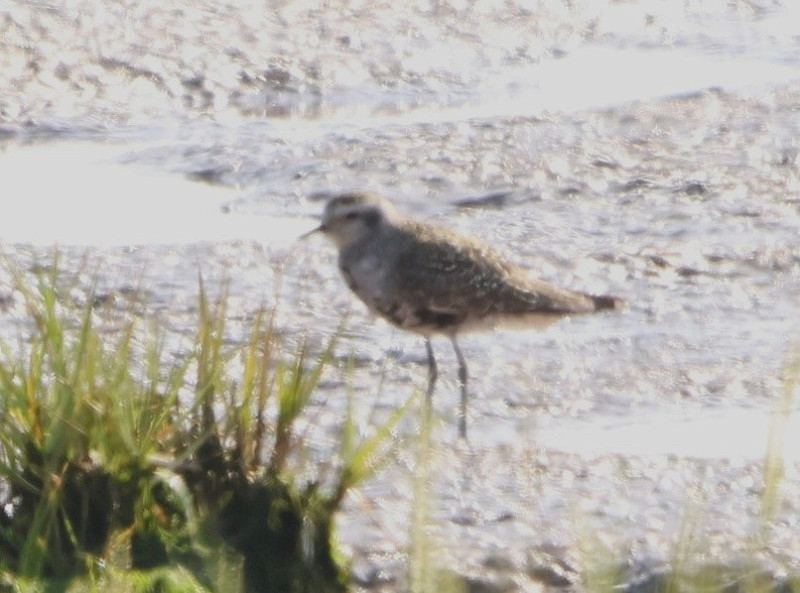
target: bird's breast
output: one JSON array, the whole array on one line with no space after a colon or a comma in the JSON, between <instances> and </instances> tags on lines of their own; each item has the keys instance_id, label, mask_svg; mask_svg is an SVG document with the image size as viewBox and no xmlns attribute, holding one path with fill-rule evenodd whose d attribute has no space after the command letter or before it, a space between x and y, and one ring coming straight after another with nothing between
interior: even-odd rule
<instances>
[{"instance_id":1,"label":"bird's breast","mask_svg":"<svg viewBox=\"0 0 800 593\"><path fill-rule=\"evenodd\" d=\"M339 264L340 270L350 289L366 303L370 308L374 308L375 301L383 297L386 291L386 271L379 258L374 255L368 254L357 258L353 257L341 257Z\"/></svg>"},{"instance_id":2,"label":"bird's breast","mask_svg":"<svg viewBox=\"0 0 800 593\"><path fill-rule=\"evenodd\" d=\"M390 274L391 270L386 261L372 254L368 254L357 258L353 257L343 257L340 261L340 269L345 280L351 289L367 306L372 313L382 317L396 326L413 331L422 331L428 328L429 323L422 320L415 309L408 303L402 301L396 293L391 282Z\"/></svg>"}]
</instances>

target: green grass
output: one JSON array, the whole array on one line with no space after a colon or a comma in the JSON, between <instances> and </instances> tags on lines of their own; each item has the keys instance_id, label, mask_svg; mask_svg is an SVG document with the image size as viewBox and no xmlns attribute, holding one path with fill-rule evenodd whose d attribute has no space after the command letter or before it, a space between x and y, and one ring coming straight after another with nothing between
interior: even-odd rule
<instances>
[{"instance_id":1,"label":"green grass","mask_svg":"<svg viewBox=\"0 0 800 593\"><path fill-rule=\"evenodd\" d=\"M357 438L351 413L342 421L340 469L326 479L301 480L291 460L302 459L303 438L296 429L332 355L336 339L331 339L321 357L313 357L305 344L289 349L276 331L274 312L262 310L254 316L244 346L226 343L226 294L212 302L200 280L197 327L189 353L177 360L165 353L165 332L141 330L152 321L128 314L124 325L111 336L96 329L102 314L91 297L82 308L72 304L55 260L31 279L6 261L17 294L24 302L31 328L30 340L15 347L0 341L0 501L0 582L20 591L210 591L347 591L349 581L346 563L335 546L335 516L347 492L372 475L390 448L392 431L409 407L405 405L369 438Z\"/></svg>"},{"instance_id":2,"label":"green grass","mask_svg":"<svg viewBox=\"0 0 800 593\"><path fill-rule=\"evenodd\" d=\"M166 348L166 333L134 311L114 319L114 333L103 331L104 311L93 297L77 307L68 296L70 282L59 275L57 260L30 276L5 262L29 322L30 338L18 344L0 343L0 591L233 592L343 592L349 589L347 560L336 546L335 517L347 494L371 476L392 451L394 429L417 398L411 398L367 438L358 436L350 392L342 422L335 471L300 467L307 458L303 430L320 379L335 354L335 337L315 356L304 341L289 347L275 327L275 311L262 309L251 318L246 338L235 344L226 339L228 316L225 292L213 300L199 281L196 329L184 353L178 358ZM696 518L690 512L670 563L662 574L652 574L640 588L663 593L761 593L777 587L755 560L769 535L767 527L779 507L783 474L783 438L800 378L800 354L786 368L784 388L765 457L760 517L765 529L752 540L753 562L735 566L703 565L695 562L704 546ZM408 578L410 592L470 590L467 582L446 569L430 529L435 450L430 418L422 409L413 480ZM582 539L582 589L596 593L617 590L632 578L622 550L606 550L587 533ZM793 576L781 583L796 590Z\"/></svg>"}]
</instances>

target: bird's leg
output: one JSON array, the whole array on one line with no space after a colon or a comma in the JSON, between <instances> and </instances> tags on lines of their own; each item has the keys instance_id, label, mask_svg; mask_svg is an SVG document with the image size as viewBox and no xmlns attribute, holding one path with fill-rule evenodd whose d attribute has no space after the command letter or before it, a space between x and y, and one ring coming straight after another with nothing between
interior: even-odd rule
<instances>
[{"instance_id":1,"label":"bird's leg","mask_svg":"<svg viewBox=\"0 0 800 593\"><path fill-rule=\"evenodd\" d=\"M467 384L468 376L466 361L458 345L455 335L451 335L450 339L458 361L458 375L461 391L461 403L459 417L459 438L467 439L467 414L468 392Z\"/></svg>"},{"instance_id":2,"label":"bird's leg","mask_svg":"<svg viewBox=\"0 0 800 593\"><path fill-rule=\"evenodd\" d=\"M429 428L432 415L432 398L438 374L437 366L430 339L426 337L425 342L428 358L428 385L426 395L426 399L425 422Z\"/></svg>"},{"instance_id":3,"label":"bird's leg","mask_svg":"<svg viewBox=\"0 0 800 593\"><path fill-rule=\"evenodd\" d=\"M429 408L431 405L434 388L438 375L438 371L436 362L430 339L426 337L425 340L426 349L428 357L428 385L426 394Z\"/></svg>"}]
</instances>

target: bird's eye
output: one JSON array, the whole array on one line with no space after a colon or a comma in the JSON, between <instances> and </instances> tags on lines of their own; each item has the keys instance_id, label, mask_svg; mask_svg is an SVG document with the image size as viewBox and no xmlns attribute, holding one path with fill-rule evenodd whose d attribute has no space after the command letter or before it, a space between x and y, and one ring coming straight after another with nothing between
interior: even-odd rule
<instances>
[{"instance_id":1,"label":"bird's eye","mask_svg":"<svg viewBox=\"0 0 800 593\"><path fill-rule=\"evenodd\" d=\"M360 214L357 212L350 212L345 215L346 220L354 220L358 218L359 218Z\"/></svg>"}]
</instances>

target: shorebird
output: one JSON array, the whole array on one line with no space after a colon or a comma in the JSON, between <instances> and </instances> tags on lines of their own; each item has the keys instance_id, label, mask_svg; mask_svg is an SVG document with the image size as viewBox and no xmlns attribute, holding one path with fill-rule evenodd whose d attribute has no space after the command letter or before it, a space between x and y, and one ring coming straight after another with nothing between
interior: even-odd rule
<instances>
[{"instance_id":1,"label":"shorebird","mask_svg":"<svg viewBox=\"0 0 800 593\"><path fill-rule=\"evenodd\" d=\"M459 437L466 438L467 429L468 375L466 360L457 342L457 336L465 332L511 325L541 328L570 315L620 308L623 300L610 296L596 296L556 287L528 276L525 269L509 261L480 239L460 235L448 229L404 215L386 198L374 194L354 192L338 195L328 201L323 212L321 225L303 236L323 232L339 249L338 265L347 285L366 305L370 311L400 328L420 334L424 337L428 360L427 402L429 411L438 372L430 337L439 334L448 337L456 354L461 395L459 415Z\"/></svg>"}]
</instances>

